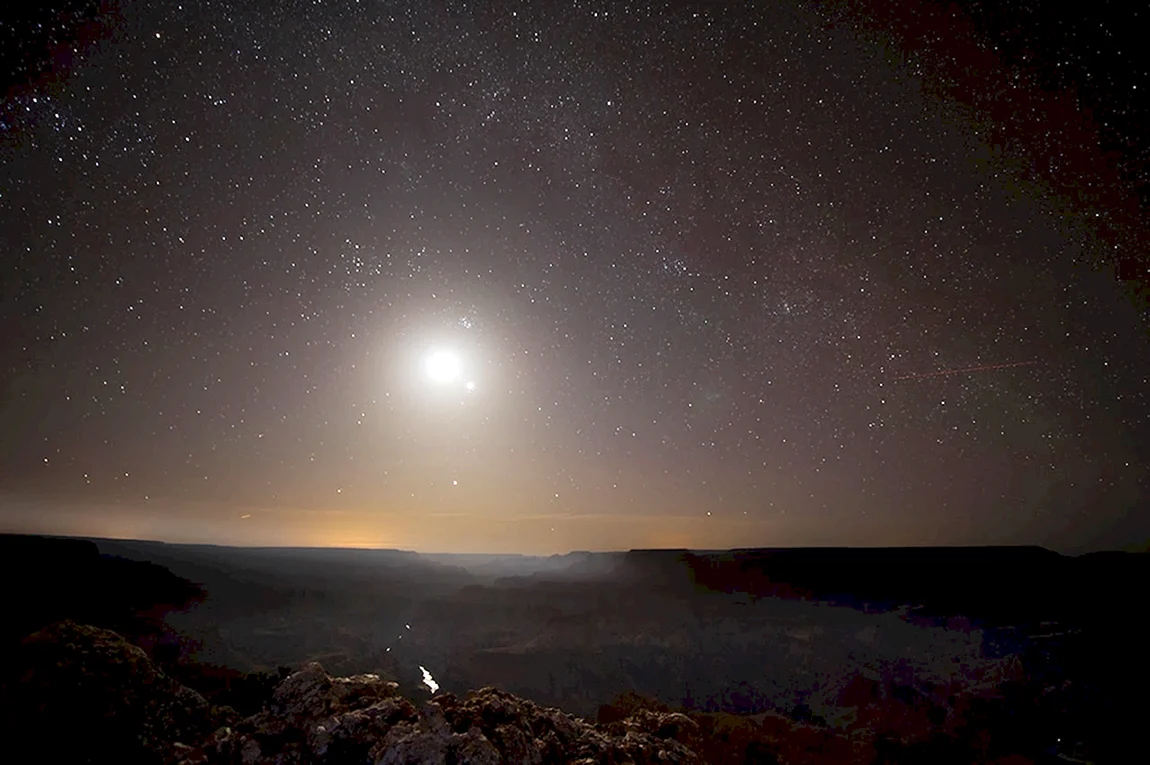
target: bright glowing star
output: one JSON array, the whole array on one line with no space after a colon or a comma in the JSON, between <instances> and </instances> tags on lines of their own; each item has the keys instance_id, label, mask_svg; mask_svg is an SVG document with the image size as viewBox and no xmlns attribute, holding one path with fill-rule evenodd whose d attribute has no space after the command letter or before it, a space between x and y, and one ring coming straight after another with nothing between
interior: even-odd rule
<instances>
[{"instance_id":1,"label":"bright glowing star","mask_svg":"<svg viewBox=\"0 0 1150 765\"><path fill-rule=\"evenodd\" d=\"M454 353L440 350L429 354L425 360L425 372L432 381L443 384L451 382L459 378L462 368L460 357Z\"/></svg>"},{"instance_id":2,"label":"bright glowing star","mask_svg":"<svg viewBox=\"0 0 1150 765\"><path fill-rule=\"evenodd\" d=\"M470 392L475 390L477 384L473 381L468 381L465 385L466 390Z\"/></svg>"}]
</instances>

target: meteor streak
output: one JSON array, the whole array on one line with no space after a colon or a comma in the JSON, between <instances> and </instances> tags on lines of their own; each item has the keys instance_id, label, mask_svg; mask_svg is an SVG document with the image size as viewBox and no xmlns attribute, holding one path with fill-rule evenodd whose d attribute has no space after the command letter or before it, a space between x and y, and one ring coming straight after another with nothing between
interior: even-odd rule
<instances>
[{"instance_id":1,"label":"meteor streak","mask_svg":"<svg viewBox=\"0 0 1150 765\"><path fill-rule=\"evenodd\" d=\"M1016 362L1003 364L974 366L956 369L944 370L927 373L918 373L892 378L893 381L907 380L916 379L947 376L957 374L1001 369L1033 365L1039 363L1035 360L1030 361Z\"/></svg>"}]
</instances>

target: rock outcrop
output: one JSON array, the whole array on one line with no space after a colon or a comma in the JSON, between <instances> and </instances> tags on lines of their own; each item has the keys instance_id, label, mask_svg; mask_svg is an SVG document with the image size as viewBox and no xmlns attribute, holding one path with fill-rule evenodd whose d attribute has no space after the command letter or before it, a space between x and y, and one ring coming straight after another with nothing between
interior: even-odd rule
<instances>
[{"instance_id":1,"label":"rock outcrop","mask_svg":"<svg viewBox=\"0 0 1150 765\"><path fill-rule=\"evenodd\" d=\"M653 724L613 730L575 718L556 709L544 708L488 686L461 698L445 692L418 706L399 695L397 685L370 674L341 679L329 676L319 664L311 663L281 682L267 708L232 727L221 728L195 749L184 752L184 765L219 763L328 763L372 763L376 765L452 764L495 765L502 763L635 763L699 763L694 753L673 738L674 726Z\"/></svg>"},{"instance_id":2,"label":"rock outcrop","mask_svg":"<svg viewBox=\"0 0 1150 765\"><path fill-rule=\"evenodd\" d=\"M21 643L16 673L2 691L3 716L9 739L24 742L34 761L149 763L164 765L275 764L470 765L578 763L585 764L702 763L696 753L676 739L693 732L694 723L683 714L646 710L608 724L592 723L489 687L459 697L445 692L418 706L400 694L397 684L373 675L334 678L315 662L283 679L262 711L242 720L231 708L212 707L201 695L177 683L155 667L144 652L114 632L63 621L31 635Z\"/></svg>"},{"instance_id":3,"label":"rock outcrop","mask_svg":"<svg viewBox=\"0 0 1150 765\"><path fill-rule=\"evenodd\" d=\"M9 729L5 740L22 742L19 748L37 762L96 762L107 752L120 762L145 763L175 763L177 743L198 741L210 735L217 727L235 722L236 714L228 708L212 707L200 694L172 680L156 668L142 649L131 644L114 632L64 620L24 638L15 654L5 687L0 692L0 724Z\"/></svg>"}]
</instances>

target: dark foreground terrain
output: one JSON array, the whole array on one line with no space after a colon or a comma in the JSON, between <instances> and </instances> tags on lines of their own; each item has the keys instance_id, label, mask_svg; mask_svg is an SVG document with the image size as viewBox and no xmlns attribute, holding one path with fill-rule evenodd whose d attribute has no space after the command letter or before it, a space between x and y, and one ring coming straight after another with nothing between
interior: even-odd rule
<instances>
[{"instance_id":1,"label":"dark foreground terrain","mask_svg":"<svg viewBox=\"0 0 1150 765\"><path fill-rule=\"evenodd\" d=\"M109 651L90 650L69 671L45 675L37 666L68 664L51 657L75 649L80 632L120 656L135 644L147 670L163 676L183 708L205 710L183 736L158 745L189 761L270 761L286 747L304 762L685 762L691 759L644 759L627 748L627 731L657 737L642 746L703 762L1130 762L1144 757L1138 723L1144 713L1147 674L1138 624L1150 556L1114 553L1067 557L1039 548L843 549L581 553L553 557L420 555L398 551L254 549L0 536L0 564L14 586L2 626L4 703L35 712L20 729L63 724L51 713L53 695ZM361 736L350 760L316 755L315 710L285 715L274 696L306 676L329 693L335 677L375 673L366 702L323 701L324 714L339 716L341 735ZM489 705L512 704L516 721L544 714L586 727L606 749L579 745L565 761L529 721L524 760L489 725L473 737L459 720ZM437 744L446 760L388 753L398 736L445 729L424 705L434 695L450 729L465 740ZM385 727L355 728L385 696L408 704ZM487 754L458 755L470 745Z\"/></svg>"}]
</instances>

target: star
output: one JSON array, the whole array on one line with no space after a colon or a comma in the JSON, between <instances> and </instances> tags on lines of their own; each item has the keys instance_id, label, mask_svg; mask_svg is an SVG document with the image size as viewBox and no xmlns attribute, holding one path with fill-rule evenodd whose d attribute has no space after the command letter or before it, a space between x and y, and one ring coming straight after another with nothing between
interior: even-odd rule
<instances>
[{"instance_id":1,"label":"star","mask_svg":"<svg viewBox=\"0 0 1150 765\"><path fill-rule=\"evenodd\" d=\"M439 384L446 384L458 380L462 371L462 363L458 354L449 350L434 350L427 354L424 361L424 370L428 378L433 382Z\"/></svg>"}]
</instances>

